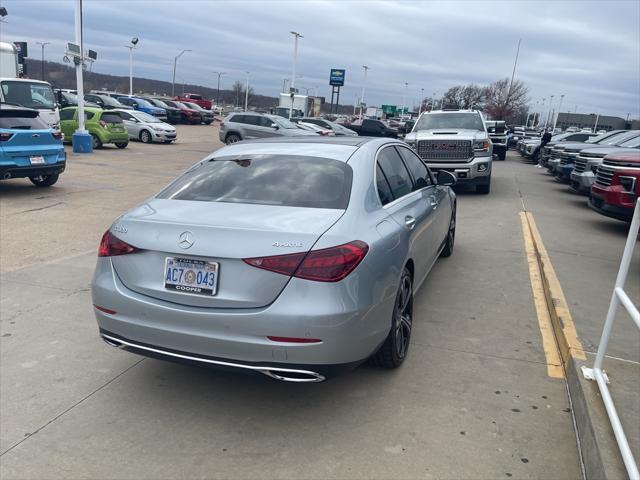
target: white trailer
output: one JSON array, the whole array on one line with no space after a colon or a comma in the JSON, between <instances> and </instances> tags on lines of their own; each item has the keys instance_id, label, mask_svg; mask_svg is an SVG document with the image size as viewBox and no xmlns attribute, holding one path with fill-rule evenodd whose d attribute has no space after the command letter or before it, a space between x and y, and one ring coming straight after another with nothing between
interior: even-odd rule
<instances>
[{"instance_id":1,"label":"white trailer","mask_svg":"<svg viewBox=\"0 0 640 480\"><path fill-rule=\"evenodd\" d=\"M297 95L293 95L293 116L308 116L308 101L309 97L305 95L299 95L295 94ZM279 99L279 111L283 111L281 110L285 108L287 113L292 106L292 98L290 94L286 93L281 93Z\"/></svg>"},{"instance_id":2,"label":"white trailer","mask_svg":"<svg viewBox=\"0 0 640 480\"><path fill-rule=\"evenodd\" d=\"M18 54L17 50L13 44L4 42L0 42L0 77L13 78L18 78Z\"/></svg>"}]
</instances>

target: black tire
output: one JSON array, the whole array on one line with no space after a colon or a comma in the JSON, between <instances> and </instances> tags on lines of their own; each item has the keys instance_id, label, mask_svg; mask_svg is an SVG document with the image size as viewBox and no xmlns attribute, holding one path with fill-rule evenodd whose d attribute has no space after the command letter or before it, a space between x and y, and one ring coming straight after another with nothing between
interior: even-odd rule
<instances>
[{"instance_id":1,"label":"black tire","mask_svg":"<svg viewBox=\"0 0 640 480\"><path fill-rule=\"evenodd\" d=\"M503 151L498 153L498 159L502 161L505 161L506 159L506 151Z\"/></svg>"},{"instance_id":2,"label":"black tire","mask_svg":"<svg viewBox=\"0 0 640 480\"><path fill-rule=\"evenodd\" d=\"M94 134L91 134L92 140L92 148L94 149L98 149L102 148L103 145L102 142L98 136Z\"/></svg>"},{"instance_id":3,"label":"black tire","mask_svg":"<svg viewBox=\"0 0 640 480\"><path fill-rule=\"evenodd\" d=\"M29 179L35 186L40 187L49 187L56 183L59 177L59 174L53 174L51 175L39 176L33 177L29 177Z\"/></svg>"},{"instance_id":4,"label":"black tire","mask_svg":"<svg viewBox=\"0 0 640 480\"><path fill-rule=\"evenodd\" d=\"M238 135L234 133L231 133L227 135L225 139L225 143L228 145L241 141L241 137Z\"/></svg>"},{"instance_id":5,"label":"black tire","mask_svg":"<svg viewBox=\"0 0 640 480\"><path fill-rule=\"evenodd\" d=\"M139 138L142 143L151 143L152 141L152 134L147 130L142 130L139 135Z\"/></svg>"},{"instance_id":6,"label":"black tire","mask_svg":"<svg viewBox=\"0 0 640 480\"><path fill-rule=\"evenodd\" d=\"M451 256L453 252L455 241L456 215L456 206L454 205L450 221L450 225L445 242L445 246L441 252L440 256L445 258Z\"/></svg>"},{"instance_id":7,"label":"black tire","mask_svg":"<svg viewBox=\"0 0 640 480\"><path fill-rule=\"evenodd\" d=\"M116 142L115 145L118 149L123 149L127 147L128 146L128 142Z\"/></svg>"},{"instance_id":8,"label":"black tire","mask_svg":"<svg viewBox=\"0 0 640 480\"><path fill-rule=\"evenodd\" d=\"M490 192L491 185L490 180L487 184L477 185L476 186L476 193L481 194L489 194Z\"/></svg>"},{"instance_id":9,"label":"black tire","mask_svg":"<svg viewBox=\"0 0 640 480\"><path fill-rule=\"evenodd\" d=\"M413 285L410 270L405 265L400 281L392 315L391 327L388 335L381 347L371 358L371 363L377 366L385 368L392 369L399 367L403 362L407 355L410 341L412 325L413 303Z\"/></svg>"}]
</instances>

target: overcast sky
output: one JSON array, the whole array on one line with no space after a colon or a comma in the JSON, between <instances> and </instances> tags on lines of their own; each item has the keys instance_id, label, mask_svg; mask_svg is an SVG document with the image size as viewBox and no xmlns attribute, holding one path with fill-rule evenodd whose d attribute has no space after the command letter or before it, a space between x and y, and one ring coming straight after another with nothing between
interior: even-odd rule
<instances>
[{"instance_id":1,"label":"overcast sky","mask_svg":"<svg viewBox=\"0 0 640 480\"><path fill-rule=\"evenodd\" d=\"M330 97L328 78L330 68L346 68L346 82L341 94L341 103L353 103L362 89L363 64L370 66L365 95L368 105L401 104L407 81L407 105L418 101L423 87L425 96L440 96L451 85L474 82L482 85L511 75L518 39L523 39L516 76L528 84L532 109L544 97L555 95L554 104L557 108L560 94L565 94L562 111L595 112L640 118L640 1L471 1L424 2L416 1L240 1L84 0L84 47L99 51L93 71L128 76L128 52L124 47L133 35L141 38L134 59L134 75L171 81L174 56L184 49L191 49L178 62L177 81L216 87L215 70L227 72L222 78L222 88L229 88L236 79L245 80L247 70L256 93L276 96L282 89L284 79L291 77L293 50L292 29L305 35L299 42L297 87L317 88L317 94ZM62 60L65 42L74 40L74 0L0 0L10 14L0 26L1 41L28 41L30 57L40 58L40 47L34 42L47 40L46 60Z\"/></svg>"}]
</instances>

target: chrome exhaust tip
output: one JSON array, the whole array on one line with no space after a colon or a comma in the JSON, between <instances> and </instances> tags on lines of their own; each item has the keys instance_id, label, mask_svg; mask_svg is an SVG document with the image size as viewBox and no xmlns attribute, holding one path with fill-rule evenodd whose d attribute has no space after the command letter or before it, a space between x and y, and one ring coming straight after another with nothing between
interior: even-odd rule
<instances>
[{"instance_id":1,"label":"chrome exhaust tip","mask_svg":"<svg viewBox=\"0 0 640 480\"><path fill-rule=\"evenodd\" d=\"M104 342L113 347L119 348L123 348L124 346L125 345L110 337L105 337L107 336L102 335L102 338Z\"/></svg>"},{"instance_id":2,"label":"chrome exhaust tip","mask_svg":"<svg viewBox=\"0 0 640 480\"><path fill-rule=\"evenodd\" d=\"M263 374L277 380L292 383L313 383L325 381L326 377L319 373L311 371L301 370L279 369L263 369L265 370L258 370Z\"/></svg>"}]
</instances>

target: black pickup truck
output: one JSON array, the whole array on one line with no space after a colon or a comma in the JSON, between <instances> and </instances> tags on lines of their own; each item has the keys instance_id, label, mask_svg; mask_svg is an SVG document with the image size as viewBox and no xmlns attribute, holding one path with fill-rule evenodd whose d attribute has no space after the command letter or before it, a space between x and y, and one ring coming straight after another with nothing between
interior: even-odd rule
<instances>
[{"instance_id":1,"label":"black pickup truck","mask_svg":"<svg viewBox=\"0 0 640 480\"><path fill-rule=\"evenodd\" d=\"M397 138L398 135L398 131L389 127L379 120L365 119L360 122L355 122L350 124L348 128L354 131L360 136L379 137L386 137Z\"/></svg>"}]
</instances>

